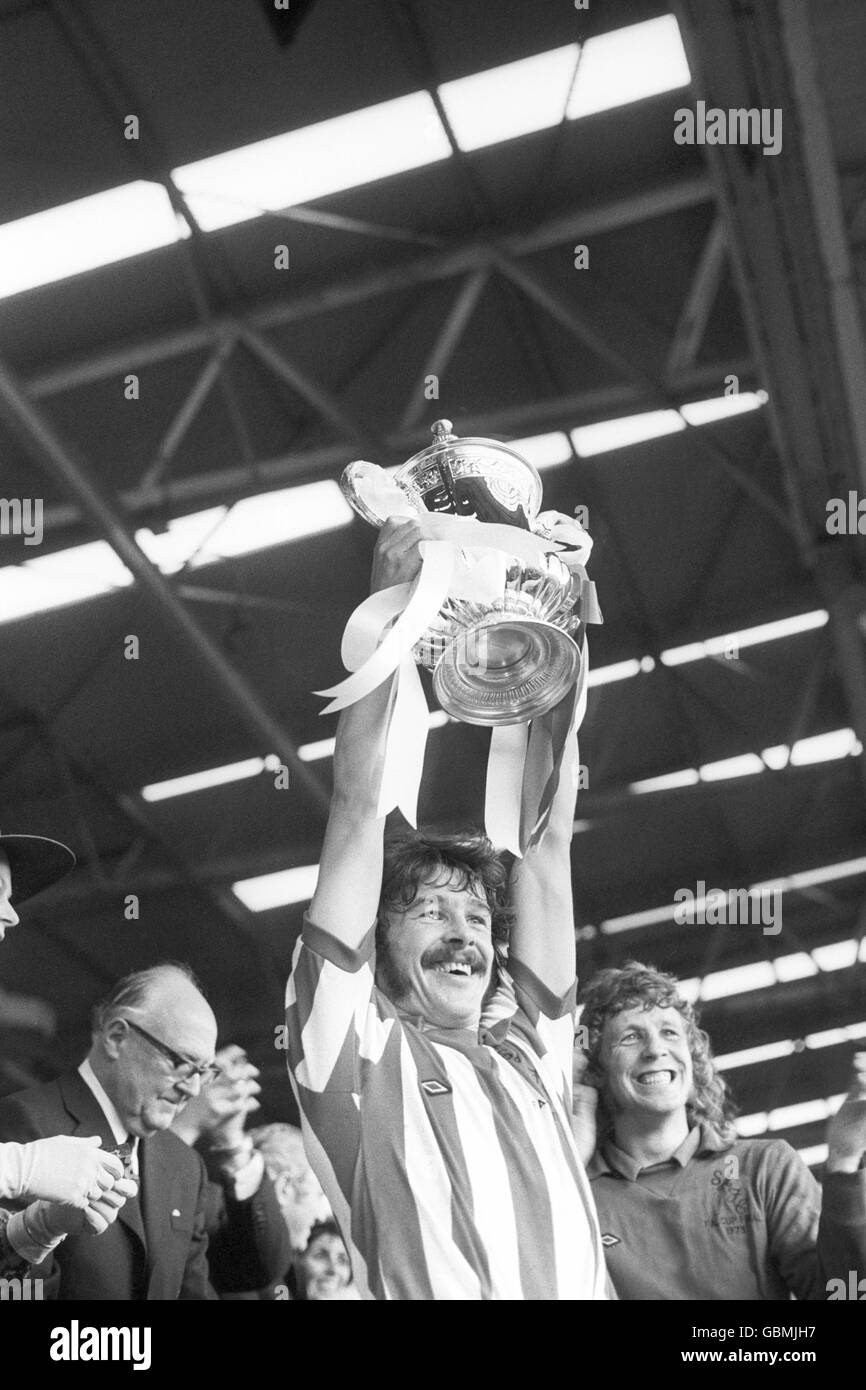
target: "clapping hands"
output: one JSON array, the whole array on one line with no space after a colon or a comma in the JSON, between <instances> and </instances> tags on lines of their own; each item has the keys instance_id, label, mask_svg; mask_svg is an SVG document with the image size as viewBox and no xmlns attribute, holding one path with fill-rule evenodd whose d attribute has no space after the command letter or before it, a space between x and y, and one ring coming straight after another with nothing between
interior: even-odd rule
<instances>
[{"instance_id":1,"label":"clapping hands","mask_svg":"<svg viewBox=\"0 0 866 1390\"><path fill-rule=\"evenodd\" d=\"M241 1138L249 1115L260 1108L260 1103L256 1098L262 1088L258 1083L259 1070L248 1059L243 1049L234 1043L218 1051L215 1060L221 1072L210 1085L202 1089L199 1095L190 1099L172 1126L173 1131L191 1145L202 1139L213 1149L228 1149Z\"/></svg>"}]
</instances>

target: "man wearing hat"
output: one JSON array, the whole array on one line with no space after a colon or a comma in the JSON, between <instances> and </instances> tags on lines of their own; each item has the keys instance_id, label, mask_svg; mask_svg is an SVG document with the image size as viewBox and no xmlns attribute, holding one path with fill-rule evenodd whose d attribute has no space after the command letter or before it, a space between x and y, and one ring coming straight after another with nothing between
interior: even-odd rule
<instances>
[{"instance_id":1,"label":"man wearing hat","mask_svg":"<svg viewBox=\"0 0 866 1390\"><path fill-rule=\"evenodd\" d=\"M14 1212L0 1206L0 1276L22 1272L31 1264L40 1264L70 1233L100 1234L107 1229L128 1197L135 1193L135 1183L123 1177L123 1165L116 1156L101 1150L99 1139L56 1136L22 1144L0 1143L0 1198L16 1201L36 1198L22 1211ZM40 836L0 834L0 940L20 921L11 901L13 894L18 904L32 897L69 872L76 862L73 852L60 842Z\"/></svg>"}]
</instances>

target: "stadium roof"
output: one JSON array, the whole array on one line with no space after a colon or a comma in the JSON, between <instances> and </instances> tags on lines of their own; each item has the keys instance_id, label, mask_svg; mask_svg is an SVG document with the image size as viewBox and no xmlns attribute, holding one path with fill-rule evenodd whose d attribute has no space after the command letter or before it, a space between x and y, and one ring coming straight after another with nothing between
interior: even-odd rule
<instances>
[{"instance_id":1,"label":"stadium roof","mask_svg":"<svg viewBox=\"0 0 866 1390\"><path fill-rule=\"evenodd\" d=\"M59 1028L38 1042L37 1071L54 1069L85 1040L87 1007L118 974L165 957L188 959L210 989L225 1039L242 1043L265 1072L266 1117L291 1116L282 1055L270 1046L310 874L279 890L295 902L255 911L231 885L316 862L328 803L333 722L312 692L338 680L340 632L366 589L374 533L343 504L334 480L354 456L393 466L426 444L433 419L447 415L458 431L519 441L542 470L545 508L588 507L604 626L592 632L593 683L581 748L590 783L580 800L572 860L582 975L634 955L698 983L706 1023L747 1113L767 1116L800 1146L819 1144L821 1124L785 1108L842 1093L857 1026L864 1021L866 842L866 597L863 534L828 534L827 501L866 491L864 280L866 233L866 117L860 97L866 15L855 0L701 4L623 0L613 7L454 0L292 4L149 0L125 7L4 2L0 10L0 122L6 131L0 246L0 493L45 502L42 545L4 535L0 588L0 781L3 825L73 842L82 867L26 915L33 922L3 947L5 989L50 1000ZM450 825L480 821L487 734L434 718L422 818ZM704 888L784 887L782 928L674 923L673 893ZM781 148L674 141L676 110L781 111ZM8 1086L33 1065L35 1032L7 1007ZM145 788L237 763L230 781L160 797ZM289 789L275 787L274 763L289 766ZM127 894L139 896L139 919L124 916ZM760 1065L741 1054L778 1045Z\"/></svg>"}]
</instances>

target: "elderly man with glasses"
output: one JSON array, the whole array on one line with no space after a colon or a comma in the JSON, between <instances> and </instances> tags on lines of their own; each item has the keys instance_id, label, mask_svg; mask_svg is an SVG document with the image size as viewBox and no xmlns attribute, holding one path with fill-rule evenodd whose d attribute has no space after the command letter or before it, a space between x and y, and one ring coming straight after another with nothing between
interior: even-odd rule
<instances>
[{"instance_id":1,"label":"elderly man with glasses","mask_svg":"<svg viewBox=\"0 0 866 1390\"><path fill-rule=\"evenodd\" d=\"M200 1300L216 1298L208 1267L208 1228L213 1232L214 1255L223 1241L257 1255L256 1279L262 1286L278 1275L273 1272L284 1256L278 1211L273 1221L257 1204L263 1174L247 1162L224 1173L222 1213L214 1210L214 1194L200 1155L169 1129L187 1103L215 1078L216 1018L190 972L182 965L166 964L123 978L94 1010L91 1049L77 1070L0 1102L0 1140L27 1141L50 1135L99 1136L104 1146L118 1154L139 1183L139 1197L127 1202L116 1223L99 1242L71 1236L54 1252L55 1277L46 1276L46 1296L67 1300Z\"/></svg>"}]
</instances>

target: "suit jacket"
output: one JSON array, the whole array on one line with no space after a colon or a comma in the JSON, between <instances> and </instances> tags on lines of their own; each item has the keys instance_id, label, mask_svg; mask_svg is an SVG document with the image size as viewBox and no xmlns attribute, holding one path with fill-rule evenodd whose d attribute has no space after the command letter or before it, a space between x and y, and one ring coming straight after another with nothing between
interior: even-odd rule
<instances>
[{"instance_id":1,"label":"suit jacket","mask_svg":"<svg viewBox=\"0 0 866 1390\"><path fill-rule=\"evenodd\" d=\"M116 1221L103 1235L70 1235L36 1271L45 1280L44 1297L65 1300L210 1300L218 1298L209 1280L206 1225L208 1181L201 1157L169 1131L142 1139L138 1148L140 1194L123 1206ZM22 1142L58 1135L99 1136L106 1149L118 1146L100 1106L78 1072L62 1075L58 1080L23 1091L0 1102L0 1139Z\"/></svg>"},{"instance_id":2,"label":"suit jacket","mask_svg":"<svg viewBox=\"0 0 866 1390\"><path fill-rule=\"evenodd\" d=\"M283 1279L293 1255L287 1226L271 1179L264 1173L259 1188L252 1197L240 1202L219 1183L212 1181L208 1184L206 1199L206 1227L208 1235L208 1259L211 1282L219 1295L234 1295L257 1290Z\"/></svg>"}]
</instances>

